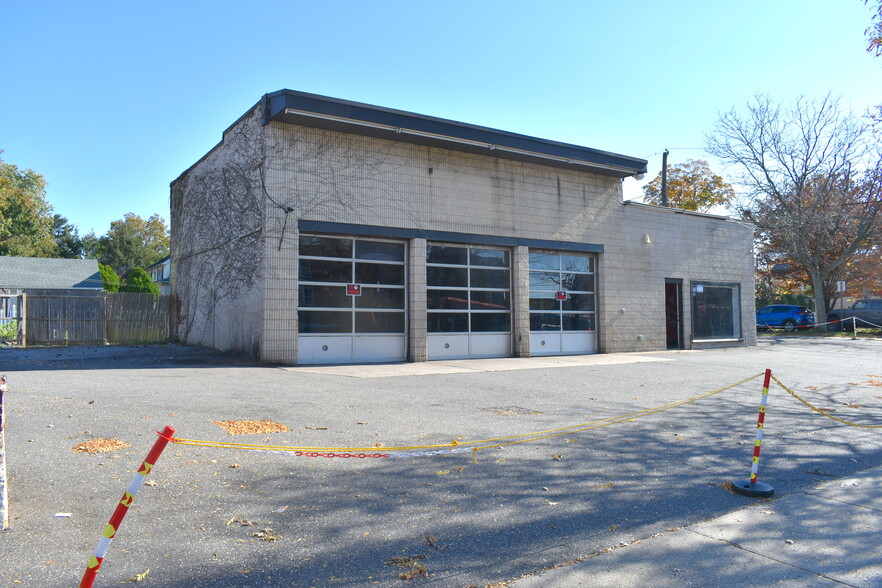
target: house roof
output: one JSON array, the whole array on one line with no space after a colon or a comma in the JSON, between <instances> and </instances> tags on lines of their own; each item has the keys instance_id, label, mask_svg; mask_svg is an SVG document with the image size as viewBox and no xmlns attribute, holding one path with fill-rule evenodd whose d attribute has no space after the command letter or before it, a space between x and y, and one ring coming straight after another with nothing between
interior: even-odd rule
<instances>
[{"instance_id":1,"label":"house roof","mask_svg":"<svg viewBox=\"0 0 882 588\"><path fill-rule=\"evenodd\" d=\"M0 256L0 288L23 289L103 289L103 283L100 277L97 260L89 259L36 258L24 257Z\"/></svg>"},{"instance_id":2,"label":"house roof","mask_svg":"<svg viewBox=\"0 0 882 588\"><path fill-rule=\"evenodd\" d=\"M153 264L145 268L145 271L149 271L148 272L152 269L162 265L166 265L170 260L170 255L167 255Z\"/></svg>"},{"instance_id":3,"label":"house roof","mask_svg":"<svg viewBox=\"0 0 882 588\"><path fill-rule=\"evenodd\" d=\"M479 154L488 156L566 168L575 168L621 178L647 173L646 160L585 147L528 136L450 120L285 89L264 95L262 99L263 123L282 122L364 135Z\"/></svg>"}]
</instances>

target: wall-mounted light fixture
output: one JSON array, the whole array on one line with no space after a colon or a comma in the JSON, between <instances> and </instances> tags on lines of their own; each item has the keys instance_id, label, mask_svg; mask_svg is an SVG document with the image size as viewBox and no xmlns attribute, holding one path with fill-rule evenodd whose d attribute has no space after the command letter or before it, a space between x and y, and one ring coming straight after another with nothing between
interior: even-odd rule
<instances>
[{"instance_id":1,"label":"wall-mounted light fixture","mask_svg":"<svg viewBox=\"0 0 882 588\"><path fill-rule=\"evenodd\" d=\"M651 238L649 234L644 234L643 237L643 243L647 245L651 244L652 243Z\"/></svg>"}]
</instances>

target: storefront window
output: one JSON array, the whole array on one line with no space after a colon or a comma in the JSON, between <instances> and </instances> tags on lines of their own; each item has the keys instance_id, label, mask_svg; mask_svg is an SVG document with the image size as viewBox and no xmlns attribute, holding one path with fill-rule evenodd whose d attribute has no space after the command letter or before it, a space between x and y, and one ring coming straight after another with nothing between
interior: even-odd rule
<instances>
[{"instance_id":1,"label":"storefront window","mask_svg":"<svg viewBox=\"0 0 882 588\"><path fill-rule=\"evenodd\" d=\"M736 284L723 284L703 282L693 282L691 287L693 336L694 340L723 339L737 339L741 338L740 319L740 287Z\"/></svg>"}]
</instances>

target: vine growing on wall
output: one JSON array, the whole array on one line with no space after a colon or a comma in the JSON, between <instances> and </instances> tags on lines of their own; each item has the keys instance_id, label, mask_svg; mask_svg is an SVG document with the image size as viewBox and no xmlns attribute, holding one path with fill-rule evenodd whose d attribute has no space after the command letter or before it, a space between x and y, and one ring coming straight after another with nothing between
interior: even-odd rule
<instances>
[{"instance_id":1,"label":"vine growing on wall","mask_svg":"<svg viewBox=\"0 0 882 588\"><path fill-rule=\"evenodd\" d=\"M301 127L281 125L274 128L262 125L259 105L228 130L218 148L172 183L173 258L175 266L173 302L179 337L191 343L215 344L221 334L214 332L219 306L226 304L236 307L256 293L256 287L267 268L263 265L266 241L279 252L295 232L299 219L363 222L373 216L379 225L393 211L402 212L418 226L404 198L398 198L395 184L389 180L404 162L395 163L389 150L370 149L363 137L325 131L306 131Z\"/></svg>"}]
</instances>

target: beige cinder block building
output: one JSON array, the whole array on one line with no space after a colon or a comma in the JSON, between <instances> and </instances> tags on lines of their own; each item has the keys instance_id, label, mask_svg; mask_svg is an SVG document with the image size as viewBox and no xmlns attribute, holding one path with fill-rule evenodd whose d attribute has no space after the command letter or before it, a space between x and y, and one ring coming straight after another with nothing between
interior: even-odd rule
<instances>
[{"instance_id":1,"label":"beige cinder block building","mask_svg":"<svg viewBox=\"0 0 882 588\"><path fill-rule=\"evenodd\" d=\"M172 278L178 336L187 343L248 352L266 361L288 364L406 361L456 358L555 355L681 349L755 344L752 227L723 217L623 202L622 180L646 172L646 160L452 121L283 89L267 95L223 133L222 141L171 184Z\"/></svg>"}]
</instances>

